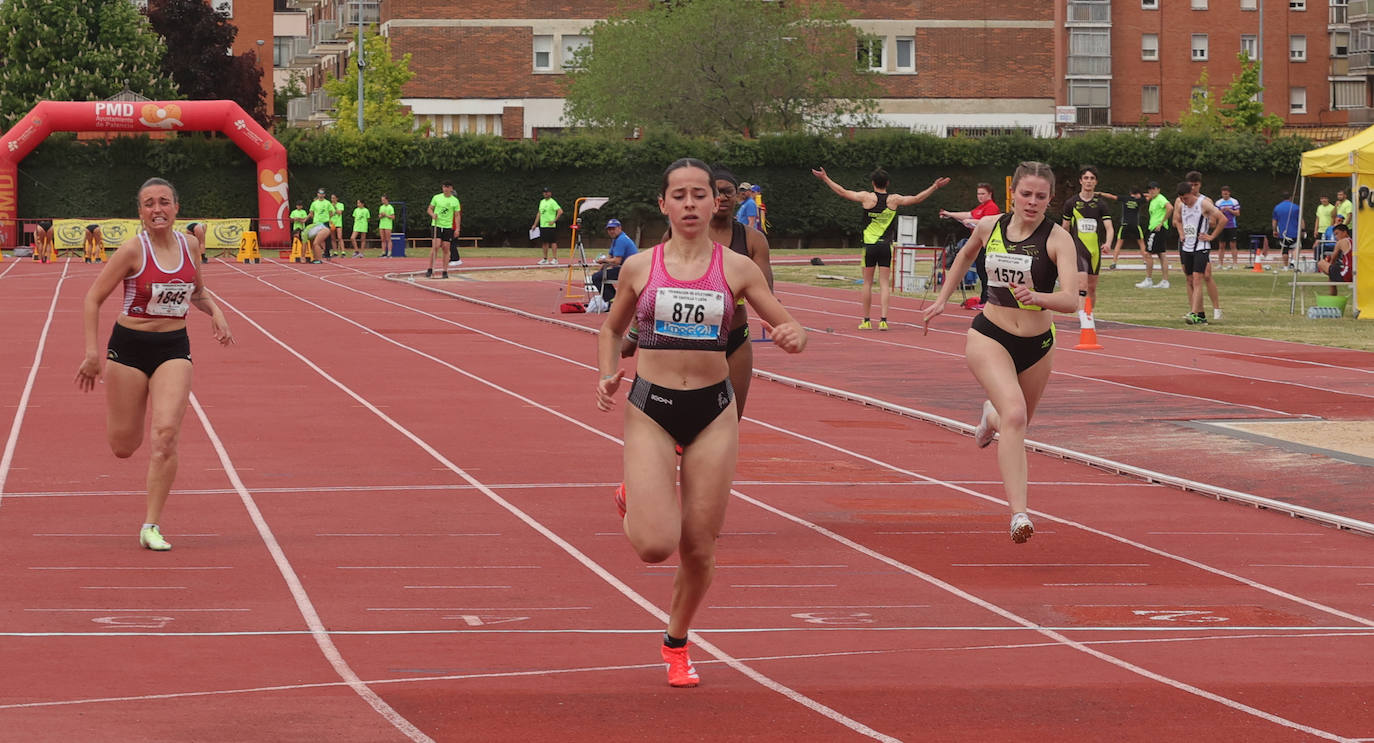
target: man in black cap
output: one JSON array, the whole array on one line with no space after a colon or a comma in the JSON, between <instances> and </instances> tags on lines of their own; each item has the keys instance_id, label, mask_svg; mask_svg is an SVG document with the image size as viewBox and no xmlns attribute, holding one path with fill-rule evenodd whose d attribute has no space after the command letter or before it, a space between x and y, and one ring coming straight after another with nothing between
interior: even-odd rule
<instances>
[{"instance_id":1,"label":"man in black cap","mask_svg":"<svg viewBox=\"0 0 1374 743\"><path fill-rule=\"evenodd\" d=\"M556 235L557 221L564 214L561 206L553 199L551 189L545 185L543 192L543 196L539 204L535 221L531 229L538 228L542 252L541 259L537 265L557 265L557 254Z\"/></svg>"}]
</instances>

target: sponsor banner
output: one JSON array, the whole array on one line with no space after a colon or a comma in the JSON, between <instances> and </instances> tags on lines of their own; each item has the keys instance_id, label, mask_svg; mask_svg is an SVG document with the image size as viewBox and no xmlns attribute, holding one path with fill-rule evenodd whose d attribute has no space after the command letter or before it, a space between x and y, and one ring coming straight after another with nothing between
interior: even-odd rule
<instances>
[{"instance_id":1,"label":"sponsor banner","mask_svg":"<svg viewBox=\"0 0 1374 743\"><path fill-rule=\"evenodd\" d=\"M106 248L113 250L140 231L141 225L138 219L56 219L54 223L54 240L58 250L79 250L83 248L88 225L99 225L102 238ZM207 220L179 219L175 221L175 229L182 232L193 222L206 225L204 249L238 251L242 234L249 229L250 220L245 218L233 219L211 219Z\"/></svg>"}]
</instances>

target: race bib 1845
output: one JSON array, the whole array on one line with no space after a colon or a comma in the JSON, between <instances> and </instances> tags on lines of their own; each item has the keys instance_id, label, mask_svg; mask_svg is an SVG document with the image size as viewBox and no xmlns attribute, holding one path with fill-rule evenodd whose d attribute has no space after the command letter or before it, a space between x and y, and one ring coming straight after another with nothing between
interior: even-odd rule
<instances>
[{"instance_id":1,"label":"race bib 1845","mask_svg":"<svg viewBox=\"0 0 1374 743\"><path fill-rule=\"evenodd\" d=\"M659 287L655 296L655 334L684 339L705 340L719 337L725 309L725 296L721 292L688 288Z\"/></svg>"},{"instance_id":2,"label":"race bib 1845","mask_svg":"<svg viewBox=\"0 0 1374 743\"><path fill-rule=\"evenodd\" d=\"M185 317L188 313L190 302L190 297L196 285L182 282L174 283L153 283L151 297L146 309L146 314L150 316L175 317Z\"/></svg>"}]
</instances>

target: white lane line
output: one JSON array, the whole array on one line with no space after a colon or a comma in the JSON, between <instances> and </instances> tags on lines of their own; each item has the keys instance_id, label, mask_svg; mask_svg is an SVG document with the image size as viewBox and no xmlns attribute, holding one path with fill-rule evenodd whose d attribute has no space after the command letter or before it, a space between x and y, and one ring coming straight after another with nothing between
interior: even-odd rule
<instances>
[{"instance_id":1,"label":"white lane line","mask_svg":"<svg viewBox=\"0 0 1374 743\"><path fill-rule=\"evenodd\" d=\"M532 611L582 611L591 610L595 607L585 606L553 607L516 607L506 606L504 607L371 607L364 609L368 611L381 612L469 612L484 611L491 612L496 611L509 612Z\"/></svg>"},{"instance_id":2,"label":"white lane line","mask_svg":"<svg viewBox=\"0 0 1374 743\"><path fill-rule=\"evenodd\" d=\"M1288 363L1314 366L1366 374L1374 374L1374 369L1348 366L1260 353L1220 350L1216 348L1194 346L1182 341L1157 341L1115 334L1099 334L1100 338L1167 347L1172 353L1181 350L1195 351L1210 354L1222 354L1252 358L1265 362L1270 362L1277 358ZM852 304L852 300L845 301L837 298L815 295L794 291L774 291L779 296L796 296L844 304ZM1286 341L1278 341L1266 339L1273 343L1298 346L1305 351L1344 351L1345 349ZM1117 321L1110 321L1121 325L1148 330L1163 330L1161 328ZM922 310L900 306L897 301L889 309L900 312L918 313ZM1064 332L1078 332L1073 327L1065 327ZM1129 360L1137 360L1133 357L1125 357ZM941 332L955 332L945 330Z\"/></svg>"},{"instance_id":3,"label":"white lane line","mask_svg":"<svg viewBox=\"0 0 1374 743\"><path fill-rule=\"evenodd\" d=\"M782 588L786 589L795 588L835 588L838 584L732 584L730 588Z\"/></svg>"},{"instance_id":4,"label":"white lane line","mask_svg":"<svg viewBox=\"0 0 1374 743\"><path fill-rule=\"evenodd\" d=\"M474 566L453 565L451 566L336 566L336 569L347 570L467 570L490 569L541 569L542 566L528 565L508 565Z\"/></svg>"},{"instance_id":5,"label":"white lane line","mask_svg":"<svg viewBox=\"0 0 1374 743\"><path fill-rule=\"evenodd\" d=\"M545 525L501 496L443 455L426 441L393 419L376 406L330 374L233 305L216 297L219 302L237 314L263 334L411 441L438 462L569 555L648 613L666 624L669 615ZM886 743L901 743L897 739L882 733L776 681L738 660L700 635L691 633L697 646L755 682L855 732ZM569 421L574 419L424 352L396 341L344 316L265 281L258 280L274 289L353 325L385 341L424 357L486 386ZM613 440L617 439L577 421L579 426Z\"/></svg>"},{"instance_id":6,"label":"white lane line","mask_svg":"<svg viewBox=\"0 0 1374 743\"><path fill-rule=\"evenodd\" d=\"M761 565L751 564L743 564L741 565L715 565L716 570L727 569L847 569L853 566L841 564L816 564L812 565L798 564L765 564ZM677 565L660 564L645 564L643 567L650 569L676 569Z\"/></svg>"},{"instance_id":7,"label":"white lane line","mask_svg":"<svg viewBox=\"0 0 1374 743\"><path fill-rule=\"evenodd\" d=\"M1252 715L1278 725L1302 731L1323 738L1340 740L1333 734L1295 722L1154 672L1083 645L1059 633L1042 629L1030 621L904 563L870 549L837 533L753 498L733 488L733 494L749 503L825 536L872 558L878 560L1017 623L1034 629L1069 647L1141 676ZM429 354L389 338L309 300L297 296L300 301L341 319L402 348L409 348L418 355L430 359L467 377L499 390L527 404L535 406L576 426L603 437L623 443L614 437L577 420L458 368ZM1118 541L1216 573L1231 576L1236 580L1316 608L1323 605L1269 587L1233 574L1117 536L1065 519L1044 515L1049 519ZM930 481L938 480L888 464L829 443L756 420L759 425L834 450L844 452L857 459L865 460L890 470L904 473L912 477ZM1005 501L958 486L947 485L952 489L992 502L1005 505ZM1374 626L1374 621L1343 612L1330 607L1322 607L1334 614L1364 624ZM532 349L537 353L566 361L581 366L588 366L539 349ZM296 296L267 282L262 282L290 296ZM403 307L398 303L379 298L385 302ZM342 287L363 294L369 294L349 287ZM391 422L379 410L376 414ZM344 286L324 279L319 279L338 286ZM499 338L510 345L521 345ZM490 335L473 328L474 332ZM336 380L335 384L343 388ZM709 648L703 643L703 649Z\"/></svg>"},{"instance_id":8,"label":"white lane line","mask_svg":"<svg viewBox=\"0 0 1374 743\"><path fill-rule=\"evenodd\" d=\"M1313 417L1307 414L1293 413L1243 403L1227 401L1138 385L1060 370L1052 370L1050 375L1073 379L1086 383L1123 388L1144 394L1179 398L1198 401L1220 406L1244 408L1282 416ZM866 343L905 349L962 360L964 356L963 352L944 351L927 346L879 338L836 330L827 336ZM1154 363L1191 372L1197 372L1193 368L1144 359L1115 356L1115 358L1134 363ZM848 314L803 308L798 308L802 311L838 317L850 317L852 312ZM1207 373L1252 381L1252 378L1218 371L1208 371ZM1276 384L1286 384L1318 390L1325 390L1325 388L1289 382L1272 382ZM920 324L895 321L893 323L919 329ZM1351 396L1374 398L1374 395L1366 395L1359 393L1345 393ZM932 327L932 332L945 332L952 333L955 331L938 331ZM965 331L959 331L957 335L963 336ZM1102 357L1101 352L1093 352L1097 356Z\"/></svg>"},{"instance_id":9,"label":"white lane line","mask_svg":"<svg viewBox=\"0 0 1374 743\"><path fill-rule=\"evenodd\" d=\"M879 605L864 605L749 605L745 606L715 605L708 607L713 609L746 610L777 610L790 609L806 610L829 609L893 609L916 608L930 608L929 604Z\"/></svg>"},{"instance_id":10,"label":"white lane line","mask_svg":"<svg viewBox=\"0 0 1374 743\"><path fill-rule=\"evenodd\" d=\"M1101 586L1130 587L1147 586L1151 584L1140 582L1083 582L1079 583L1042 583L1043 586L1050 587L1097 587Z\"/></svg>"},{"instance_id":11,"label":"white lane line","mask_svg":"<svg viewBox=\"0 0 1374 743\"><path fill-rule=\"evenodd\" d=\"M1148 531L1146 535L1174 535L1197 536L1253 536L1276 537L1306 537L1323 536L1330 532L1265 532L1243 531Z\"/></svg>"},{"instance_id":12,"label":"white lane line","mask_svg":"<svg viewBox=\"0 0 1374 743\"><path fill-rule=\"evenodd\" d=\"M504 585L404 585L404 589L428 590L431 589L479 589L502 590L512 589L512 586Z\"/></svg>"},{"instance_id":13,"label":"white lane line","mask_svg":"<svg viewBox=\"0 0 1374 743\"><path fill-rule=\"evenodd\" d=\"M874 532L878 535L979 535L994 534L1001 535L1006 533L1007 529L997 529L993 530L918 530L886 531ZM1036 534L1044 535L1058 533L1051 530L1036 529Z\"/></svg>"},{"instance_id":14,"label":"white lane line","mask_svg":"<svg viewBox=\"0 0 1374 743\"><path fill-rule=\"evenodd\" d=\"M1149 567L1150 563L953 563L950 567L1028 567L1032 568L1051 567Z\"/></svg>"},{"instance_id":15,"label":"white lane line","mask_svg":"<svg viewBox=\"0 0 1374 743\"><path fill-rule=\"evenodd\" d=\"M68 264L64 263L61 274L56 282L44 322L39 334L38 341L23 390L20 396L7 440L0 458L0 505L3 505L5 487L13 462L15 452L24 420L43 358L49 334L62 287L67 278Z\"/></svg>"},{"instance_id":16,"label":"white lane line","mask_svg":"<svg viewBox=\"0 0 1374 743\"><path fill-rule=\"evenodd\" d=\"M361 680L346 662L334 644L293 567L280 546L251 494L242 481L223 443L193 392L188 399L215 450L227 476L232 484L287 586L298 609L319 649L339 677L366 703L395 728L415 743L434 743L432 739L391 707Z\"/></svg>"},{"instance_id":17,"label":"white lane line","mask_svg":"<svg viewBox=\"0 0 1374 743\"><path fill-rule=\"evenodd\" d=\"M231 566L101 566L30 566L29 570L50 571L156 571L162 570L177 571L228 570L235 569Z\"/></svg>"},{"instance_id":18,"label":"white lane line","mask_svg":"<svg viewBox=\"0 0 1374 743\"><path fill-rule=\"evenodd\" d=\"M54 613L77 612L145 612L149 611L168 612L202 613L225 612L248 612L253 610L245 608L161 608L138 607L134 608L27 608L23 611L34 612L50 612Z\"/></svg>"},{"instance_id":19,"label":"white lane line","mask_svg":"<svg viewBox=\"0 0 1374 743\"><path fill-rule=\"evenodd\" d=\"M405 537L409 538L428 537L490 537L503 536L499 533L316 533L316 537Z\"/></svg>"},{"instance_id":20,"label":"white lane line","mask_svg":"<svg viewBox=\"0 0 1374 743\"><path fill-rule=\"evenodd\" d=\"M1249 567L1291 568L1318 569L1343 569L1374 570L1374 565L1350 565L1314 564L1250 564Z\"/></svg>"},{"instance_id":21,"label":"white lane line","mask_svg":"<svg viewBox=\"0 0 1374 743\"><path fill-rule=\"evenodd\" d=\"M132 538L133 535L126 533L34 533L33 537L54 537L63 538L70 537L75 538L90 537L113 538ZM220 536L219 534L207 533L181 533L179 532L174 535L180 538L193 537L216 537Z\"/></svg>"},{"instance_id":22,"label":"white lane line","mask_svg":"<svg viewBox=\"0 0 1374 743\"><path fill-rule=\"evenodd\" d=\"M82 586L81 589L86 590L182 590L188 590L187 586Z\"/></svg>"}]
</instances>

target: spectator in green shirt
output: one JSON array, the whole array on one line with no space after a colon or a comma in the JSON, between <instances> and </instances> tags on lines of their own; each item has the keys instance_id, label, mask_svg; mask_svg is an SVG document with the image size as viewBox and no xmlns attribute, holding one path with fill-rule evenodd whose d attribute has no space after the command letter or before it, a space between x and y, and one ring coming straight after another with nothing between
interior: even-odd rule
<instances>
[{"instance_id":1,"label":"spectator in green shirt","mask_svg":"<svg viewBox=\"0 0 1374 743\"><path fill-rule=\"evenodd\" d=\"M331 229L331 245L339 248L339 252L341 257L345 249L345 240L343 234L343 225L345 206L339 199L337 194L330 194L331 217L330 221ZM326 248L326 259L330 258L330 250Z\"/></svg>"},{"instance_id":2,"label":"spectator in green shirt","mask_svg":"<svg viewBox=\"0 0 1374 743\"><path fill-rule=\"evenodd\" d=\"M368 225L371 215L370 210L366 208L362 200L358 199L352 214L353 221L351 239L353 247L353 257L360 258L364 257L363 251L368 230Z\"/></svg>"},{"instance_id":3,"label":"spectator in green shirt","mask_svg":"<svg viewBox=\"0 0 1374 743\"><path fill-rule=\"evenodd\" d=\"M1135 284L1136 288L1169 288L1167 252L1173 205L1168 198L1162 195L1158 182L1150 182L1147 189L1146 198L1149 219L1145 245L1141 250L1147 274L1144 280ZM1158 285L1153 282L1153 256L1159 256L1162 273L1162 280Z\"/></svg>"},{"instance_id":4,"label":"spectator in green shirt","mask_svg":"<svg viewBox=\"0 0 1374 743\"><path fill-rule=\"evenodd\" d=\"M1338 224L1344 224L1353 229L1353 205L1351 201L1347 199L1345 190L1339 190L1336 195L1336 216Z\"/></svg>"},{"instance_id":5,"label":"spectator in green shirt","mask_svg":"<svg viewBox=\"0 0 1374 743\"><path fill-rule=\"evenodd\" d=\"M556 237L557 221L564 213L557 201L553 199L551 189L546 186L543 190L543 197L539 203L535 223L531 229L538 227L542 253L539 265L557 265L557 250Z\"/></svg>"},{"instance_id":6,"label":"spectator in green shirt","mask_svg":"<svg viewBox=\"0 0 1374 743\"><path fill-rule=\"evenodd\" d=\"M380 197L381 203L378 208L378 230L382 248L382 257L390 257L392 247L392 232L395 209L389 202L389 198L385 194Z\"/></svg>"},{"instance_id":7,"label":"spectator in green shirt","mask_svg":"<svg viewBox=\"0 0 1374 743\"><path fill-rule=\"evenodd\" d=\"M299 237L300 233L305 229L306 223L309 217L309 213L303 209L302 202L297 201L295 208L289 215L292 226L293 237Z\"/></svg>"},{"instance_id":8,"label":"spectator in green shirt","mask_svg":"<svg viewBox=\"0 0 1374 743\"><path fill-rule=\"evenodd\" d=\"M334 211L331 203L325 196L325 189L319 188L315 200L311 202L310 208L311 216L311 226L318 225L324 225L328 228L331 223ZM332 237L332 229L326 229L328 234L323 243L324 256L328 256ZM321 255L317 254L312 257L317 260L321 258ZM312 240L310 244L314 245L316 241Z\"/></svg>"},{"instance_id":9,"label":"spectator in green shirt","mask_svg":"<svg viewBox=\"0 0 1374 743\"><path fill-rule=\"evenodd\" d=\"M1337 208L1335 204L1331 204L1327 196L1321 195L1319 198L1319 204L1316 208L1316 220L1317 240L1325 239L1327 230L1335 224L1335 216Z\"/></svg>"}]
</instances>

